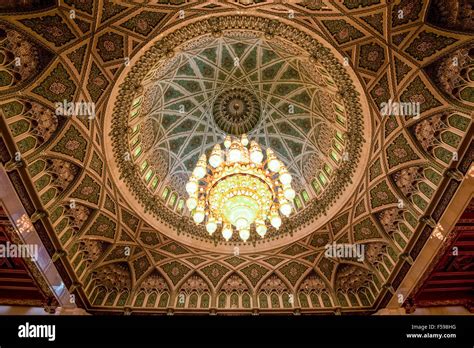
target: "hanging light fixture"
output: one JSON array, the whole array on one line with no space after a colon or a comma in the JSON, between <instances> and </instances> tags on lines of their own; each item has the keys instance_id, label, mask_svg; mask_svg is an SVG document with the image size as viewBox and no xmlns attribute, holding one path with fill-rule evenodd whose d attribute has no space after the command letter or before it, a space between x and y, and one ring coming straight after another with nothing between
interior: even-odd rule
<instances>
[{"instance_id":1,"label":"hanging light fixture","mask_svg":"<svg viewBox=\"0 0 474 348\"><path fill-rule=\"evenodd\" d=\"M240 139L227 136L224 141L224 151L218 143L213 148L208 160L204 153L199 159L186 186L186 190L189 195L186 204L196 224L204 223L209 234L213 235L220 226L223 239L230 240L236 230L241 240L245 241L249 240L251 228L254 227L257 234L263 238L267 231L267 224L271 224L274 228L279 229L282 222L280 214L284 216L289 216L293 208L291 203L296 194L291 186L292 176L284 165L269 147L266 151L266 160L258 142L250 141L245 133Z\"/></svg>"}]
</instances>

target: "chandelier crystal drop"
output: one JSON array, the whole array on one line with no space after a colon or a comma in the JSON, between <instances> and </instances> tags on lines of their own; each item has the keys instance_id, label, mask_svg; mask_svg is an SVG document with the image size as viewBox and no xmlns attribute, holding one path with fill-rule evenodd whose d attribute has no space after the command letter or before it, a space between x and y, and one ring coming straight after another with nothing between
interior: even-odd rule
<instances>
[{"instance_id":1,"label":"chandelier crystal drop","mask_svg":"<svg viewBox=\"0 0 474 348\"><path fill-rule=\"evenodd\" d=\"M245 134L238 138L227 136L224 141L224 149L218 144L214 145L208 160L204 153L200 157L185 188L189 196L186 203L196 224L204 223L209 234L213 234L219 229L225 240L230 240L235 232L243 242L248 240L253 229L262 238L266 235L268 223L278 230L282 223L281 215L288 217L293 209L292 201L295 196L295 192L291 186L292 177L288 170L271 149L267 147L266 158L258 142L250 141Z\"/></svg>"}]
</instances>

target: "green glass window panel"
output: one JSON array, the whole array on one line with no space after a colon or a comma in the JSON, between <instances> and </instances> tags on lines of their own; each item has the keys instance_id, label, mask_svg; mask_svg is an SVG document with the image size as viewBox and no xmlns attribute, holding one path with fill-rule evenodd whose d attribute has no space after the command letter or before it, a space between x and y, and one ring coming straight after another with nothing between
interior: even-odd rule
<instances>
[{"instance_id":1,"label":"green glass window panel","mask_svg":"<svg viewBox=\"0 0 474 348\"><path fill-rule=\"evenodd\" d=\"M173 193L170 198L169 202L168 203L169 206L173 207L177 199L177 195L174 193Z\"/></svg>"},{"instance_id":2,"label":"green glass window panel","mask_svg":"<svg viewBox=\"0 0 474 348\"><path fill-rule=\"evenodd\" d=\"M209 308L210 301L210 297L209 294L205 293L201 296L200 308Z\"/></svg>"},{"instance_id":3,"label":"green glass window panel","mask_svg":"<svg viewBox=\"0 0 474 348\"><path fill-rule=\"evenodd\" d=\"M135 125L132 129L132 135L136 134L140 129L140 125L139 124Z\"/></svg>"},{"instance_id":4,"label":"green glass window panel","mask_svg":"<svg viewBox=\"0 0 474 348\"><path fill-rule=\"evenodd\" d=\"M310 294L310 299L313 307L319 307L321 306L320 303L318 296L317 297L316 293L312 292Z\"/></svg>"},{"instance_id":5,"label":"green glass window panel","mask_svg":"<svg viewBox=\"0 0 474 348\"><path fill-rule=\"evenodd\" d=\"M157 186L159 181L158 177L154 176L156 177L152 180L152 182L151 186L153 190L156 189Z\"/></svg>"},{"instance_id":6,"label":"green glass window panel","mask_svg":"<svg viewBox=\"0 0 474 348\"><path fill-rule=\"evenodd\" d=\"M268 308L268 301L267 297L265 293L260 293L259 298L259 303L261 308Z\"/></svg>"},{"instance_id":7,"label":"green glass window panel","mask_svg":"<svg viewBox=\"0 0 474 348\"><path fill-rule=\"evenodd\" d=\"M315 178L312 182L312 185L314 189L317 194L321 192L321 188L319 184Z\"/></svg>"},{"instance_id":8,"label":"green glass window panel","mask_svg":"<svg viewBox=\"0 0 474 348\"><path fill-rule=\"evenodd\" d=\"M133 108L135 108L141 104L142 100L142 96L139 97L133 100L132 107Z\"/></svg>"},{"instance_id":9,"label":"green glass window panel","mask_svg":"<svg viewBox=\"0 0 474 348\"><path fill-rule=\"evenodd\" d=\"M341 106L336 103L334 103L335 108L337 112L343 114L344 112L344 111L341 107Z\"/></svg>"},{"instance_id":10,"label":"green glass window panel","mask_svg":"<svg viewBox=\"0 0 474 348\"><path fill-rule=\"evenodd\" d=\"M134 151L134 157L136 158L140 155L142 151L142 147L140 146L138 146Z\"/></svg>"},{"instance_id":11,"label":"green glass window panel","mask_svg":"<svg viewBox=\"0 0 474 348\"><path fill-rule=\"evenodd\" d=\"M361 290L358 294L361 302L363 306L370 306L370 302L366 295Z\"/></svg>"},{"instance_id":12,"label":"green glass window panel","mask_svg":"<svg viewBox=\"0 0 474 348\"><path fill-rule=\"evenodd\" d=\"M120 307L125 305L127 301L129 294L128 292L123 292L120 296L120 298L118 300L116 305Z\"/></svg>"},{"instance_id":13,"label":"green glass window panel","mask_svg":"<svg viewBox=\"0 0 474 348\"><path fill-rule=\"evenodd\" d=\"M145 181L148 183L150 180L153 174L154 174L152 169L149 169L145 176Z\"/></svg>"},{"instance_id":14,"label":"green glass window panel","mask_svg":"<svg viewBox=\"0 0 474 348\"><path fill-rule=\"evenodd\" d=\"M78 278L79 277L83 276L82 275L82 274L86 268L86 264L84 261L84 264L83 262L77 271Z\"/></svg>"},{"instance_id":15,"label":"green glass window panel","mask_svg":"<svg viewBox=\"0 0 474 348\"><path fill-rule=\"evenodd\" d=\"M184 308L186 300L186 295L183 293L181 293L177 296L176 301L176 307Z\"/></svg>"},{"instance_id":16,"label":"green glass window panel","mask_svg":"<svg viewBox=\"0 0 474 348\"><path fill-rule=\"evenodd\" d=\"M394 233L393 235L394 239L400 246L402 250L404 249L406 245L406 241L397 233Z\"/></svg>"},{"instance_id":17,"label":"green glass window panel","mask_svg":"<svg viewBox=\"0 0 474 348\"><path fill-rule=\"evenodd\" d=\"M226 295L223 293L221 293L218 298L218 307L221 308L225 308L226 304Z\"/></svg>"},{"instance_id":18,"label":"green glass window panel","mask_svg":"<svg viewBox=\"0 0 474 348\"><path fill-rule=\"evenodd\" d=\"M184 207L184 201L185 200L181 199L178 201L177 210L178 212L182 212Z\"/></svg>"},{"instance_id":19,"label":"green glass window panel","mask_svg":"<svg viewBox=\"0 0 474 348\"><path fill-rule=\"evenodd\" d=\"M242 307L245 308L250 308L251 306L251 299L248 293L244 293L242 297Z\"/></svg>"},{"instance_id":20,"label":"green glass window panel","mask_svg":"<svg viewBox=\"0 0 474 348\"><path fill-rule=\"evenodd\" d=\"M286 308L291 308L292 306L292 300L290 300L290 298L289 294L285 292L282 296L283 306Z\"/></svg>"},{"instance_id":21,"label":"green glass window panel","mask_svg":"<svg viewBox=\"0 0 474 348\"><path fill-rule=\"evenodd\" d=\"M130 143L131 147L133 148L138 144L140 140L140 136L136 136L135 139L134 137Z\"/></svg>"},{"instance_id":22,"label":"green glass window panel","mask_svg":"<svg viewBox=\"0 0 474 348\"><path fill-rule=\"evenodd\" d=\"M101 289L98 294L93 303L95 305L101 305L103 301L104 300L106 295L106 291L105 289Z\"/></svg>"},{"instance_id":23,"label":"green glass window panel","mask_svg":"<svg viewBox=\"0 0 474 348\"><path fill-rule=\"evenodd\" d=\"M169 294L165 292L161 296L158 305L158 307L163 308L167 306L168 304L169 298Z\"/></svg>"},{"instance_id":24,"label":"green glass window panel","mask_svg":"<svg viewBox=\"0 0 474 348\"><path fill-rule=\"evenodd\" d=\"M271 296L271 304L272 308L280 308L280 303L278 295L276 293L272 293Z\"/></svg>"},{"instance_id":25,"label":"green glass window panel","mask_svg":"<svg viewBox=\"0 0 474 348\"><path fill-rule=\"evenodd\" d=\"M155 303L157 299L157 294L154 292L150 294L147 300L146 307L154 307L155 305Z\"/></svg>"},{"instance_id":26,"label":"green glass window panel","mask_svg":"<svg viewBox=\"0 0 474 348\"><path fill-rule=\"evenodd\" d=\"M190 296L189 301L189 305L188 303L189 308L197 308L198 297L197 293L193 292Z\"/></svg>"},{"instance_id":27,"label":"green glass window panel","mask_svg":"<svg viewBox=\"0 0 474 348\"><path fill-rule=\"evenodd\" d=\"M393 266L389 259L385 256L383 256L383 260L388 269L390 270L394 267Z\"/></svg>"},{"instance_id":28,"label":"green glass window panel","mask_svg":"<svg viewBox=\"0 0 474 348\"><path fill-rule=\"evenodd\" d=\"M304 308L308 308L309 306L308 300L306 294L300 292L298 298L299 296L299 302L301 307Z\"/></svg>"},{"instance_id":29,"label":"green glass window panel","mask_svg":"<svg viewBox=\"0 0 474 348\"><path fill-rule=\"evenodd\" d=\"M336 119L341 125L345 125L345 118L343 118L340 114L336 114Z\"/></svg>"},{"instance_id":30,"label":"green glass window panel","mask_svg":"<svg viewBox=\"0 0 474 348\"><path fill-rule=\"evenodd\" d=\"M348 303L343 293L339 292L338 291L337 296L338 300L341 305L341 306L348 307Z\"/></svg>"},{"instance_id":31,"label":"green glass window panel","mask_svg":"<svg viewBox=\"0 0 474 348\"><path fill-rule=\"evenodd\" d=\"M76 258L73 263L74 268L78 266L83 257L83 256L82 252L81 254L79 254Z\"/></svg>"},{"instance_id":32,"label":"green glass window panel","mask_svg":"<svg viewBox=\"0 0 474 348\"><path fill-rule=\"evenodd\" d=\"M239 308L239 298L237 294L236 293L232 293L230 299L230 307L233 308Z\"/></svg>"},{"instance_id":33,"label":"green glass window panel","mask_svg":"<svg viewBox=\"0 0 474 348\"><path fill-rule=\"evenodd\" d=\"M136 117L137 117L140 111L140 109L138 108L133 110L132 111L130 114L130 120L132 120Z\"/></svg>"},{"instance_id":34,"label":"green glass window panel","mask_svg":"<svg viewBox=\"0 0 474 348\"><path fill-rule=\"evenodd\" d=\"M387 279L389 275L387 271L383 265L382 264L378 264L378 267L377 267L382 274L385 280L386 279Z\"/></svg>"},{"instance_id":35,"label":"green glass window panel","mask_svg":"<svg viewBox=\"0 0 474 348\"><path fill-rule=\"evenodd\" d=\"M64 245L66 244L73 235L73 231L72 229L68 229L60 238L61 243Z\"/></svg>"},{"instance_id":36,"label":"green glass window panel","mask_svg":"<svg viewBox=\"0 0 474 348\"><path fill-rule=\"evenodd\" d=\"M300 199L299 197L295 197L294 201L295 205L298 210L302 208L302 204Z\"/></svg>"},{"instance_id":37,"label":"green glass window panel","mask_svg":"<svg viewBox=\"0 0 474 348\"><path fill-rule=\"evenodd\" d=\"M318 176L320 181L323 186L325 186L327 183L327 179L323 173L319 173L319 175Z\"/></svg>"},{"instance_id":38,"label":"green glass window panel","mask_svg":"<svg viewBox=\"0 0 474 348\"><path fill-rule=\"evenodd\" d=\"M144 301L145 297L145 293L144 292L140 292L136 298L134 305L135 307L139 307L143 306Z\"/></svg>"},{"instance_id":39,"label":"green glass window panel","mask_svg":"<svg viewBox=\"0 0 474 348\"><path fill-rule=\"evenodd\" d=\"M118 294L116 291L112 291L108 296L106 300L104 305L107 306L113 306L114 303L116 298L117 298Z\"/></svg>"},{"instance_id":40,"label":"green glass window panel","mask_svg":"<svg viewBox=\"0 0 474 348\"><path fill-rule=\"evenodd\" d=\"M324 169L326 173L326 174L330 175L332 172L332 168L327 164L324 165Z\"/></svg>"},{"instance_id":41,"label":"green glass window panel","mask_svg":"<svg viewBox=\"0 0 474 348\"><path fill-rule=\"evenodd\" d=\"M325 307L331 307L332 305L331 301L329 297L326 293L323 293L321 296L321 298Z\"/></svg>"},{"instance_id":42,"label":"green glass window panel","mask_svg":"<svg viewBox=\"0 0 474 348\"><path fill-rule=\"evenodd\" d=\"M306 190L303 190L301 194L304 202L308 202L309 200L309 196Z\"/></svg>"},{"instance_id":43,"label":"green glass window panel","mask_svg":"<svg viewBox=\"0 0 474 348\"><path fill-rule=\"evenodd\" d=\"M348 297L350 301L352 306L356 307L359 306L359 303L356 297L353 293L349 292L348 295Z\"/></svg>"},{"instance_id":44,"label":"green glass window panel","mask_svg":"<svg viewBox=\"0 0 474 348\"><path fill-rule=\"evenodd\" d=\"M27 138L21 140L17 143L19 151L22 153L25 153L30 150L34 148L37 142L36 138L32 136L28 136Z\"/></svg>"},{"instance_id":45,"label":"green glass window panel","mask_svg":"<svg viewBox=\"0 0 474 348\"><path fill-rule=\"evenodd\" d=\"M165 201L167 199L170 192L169 188L165 188L163 191L162 196L162 197Z\"/></svg>"}]
</instances>

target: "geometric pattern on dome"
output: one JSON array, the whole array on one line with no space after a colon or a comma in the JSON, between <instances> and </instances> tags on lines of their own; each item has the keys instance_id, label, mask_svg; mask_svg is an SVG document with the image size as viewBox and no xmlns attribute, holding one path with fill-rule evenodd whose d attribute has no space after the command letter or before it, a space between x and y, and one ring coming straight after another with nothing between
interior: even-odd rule
<instances>
[{"instance_id":1,"label":"geometric pattern on dome","mask_svg":"<svg viewBox=\"0 0 474 348\"><path fill-rule=\"evenodd\" d=\"M256 97L247 89L233 87L225 90L217 96L214 102L212 112L213 118L217 126L227 134L239 135L248 133L253 129L260 119L260 104Z\"/></svg>"},{"instance_id":2,"label":"geometric pattern on dome","mask_svg":"<svg viewBox=\"0 0 474 348\"><path fill-rule=\"evenodd\" d=\"M165 60L151 72L143 84L143 103L148 105L143 128L131 138L132 152L141 144L139 138L146 140L144 154L137 162L140 167L150 162L157 163L152 158L157 157L156 153L167 152L169 162L163 164L167 169L165 176L159 176L159 184L151 186L154 193L169 185L173 191L182 192L182 185L173 185L176 177L189 177L201 153L209 154L213 145L222 140L225 134L238 134L247 133L264 148L269 147L276 151L296 179L295 186L298 190L297 207L301 207L312 198L320 196L331 181L344 156L346 137L346 114L342 98L337 93L334 82L324 67L312 60L297 46L277 37L268 41L258 32L233 30L227 31L220 37L204 35L186 43L173 59ZM129 121L134 124L134 110ZM145 175L144 180L148 183L150 178ZM182 193L181 200L187 196Z\"/></svg>"}]
</instances>

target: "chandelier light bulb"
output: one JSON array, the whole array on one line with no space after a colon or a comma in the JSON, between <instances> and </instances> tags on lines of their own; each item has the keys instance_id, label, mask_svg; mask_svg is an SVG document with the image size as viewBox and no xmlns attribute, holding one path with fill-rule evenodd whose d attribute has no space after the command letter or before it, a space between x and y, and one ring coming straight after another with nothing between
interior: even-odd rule
<instances>
[{"instance_id":1,"label":"chandelier light bulb","mask_svg":"<svg viewBox=\"0 0 474 348\"><path fill-rule=\"evenodd\" d=\"M231 145L229 149L228 160L233 163L239 162L241 160L242 156L241 150L240 147L241 146L239 142L234 140Z\"/></svg>"},{"instance_id":2,"label":"chandelier light bulb","mask_svg":"<svg viewBox=\"0 0 474 348\"><path fill-rule=\"evenodd\" d=\"M277 214L274 215L273 214L270 221L272 226L278 230L280 228L282 221L279 215Z\"/></svg>"},{"instance_id":3,"label":"chandelier light bulb","mask_svg":"<svg viewBox=\"0 0 474 348\"><path fill-rule=\"evenodd\" d=\"M263 160L263 154L260 147L256 142L252 141L250 144L250 160L255 164L260 164Z\"/></svg>"},{"instance_id":4,"label":"chandelier light bulb","mask_svg":"<svg viewBox=\"0 0 474 348\"><path fill-rule=\"evenodd\" d=\"M279 203L281 203L280 207L280 211L283 215L287 217L291 214L292 208L291 204L287 201L285 200L281 202Z\"/></svg>"},{"instance_id":5,"label":"chandelier light bulb","mask_svg":"<svg viewBox=\"0 0 474 348\"><path fill-rule=\"evenodd\" d=\"M241 239L245 242L247 241L250 236L250 230L248 229L243 229L239 231L239 235Z\"/></svg>"},{"instance_id":6,"label":"chandelier light bulb","mask_svg":"<svg viewBox=\"0 0 474 348\"><path fill-rule=\"evenodd\" d=\"M194 176L198 179L203 179L207 172L206 167L206 155L204 154L202 154L194 170L193 171L193 176Z\"/></svg>"},{"instance_id":7,"label":"chandelier light bulb","mask_svg":"<svg viewBox=\"0 0 474 348\"><path fill-rule=\"evenodd\" d=\"M191 211L195 209L197 206L197 202L198 204L197 198L194 196L192 196L187 199L186 204L187 208Z\"/></svg>"},{"instance_id":8,"label":"chandelier light bulb","mask_svg":"<svg viewBox=\"0 0 474 348\"><path fill-rule=\"evenodd\" d=\"M232 237L232 229L230 225L227 224L223 226L222 233L223 238L227 241Z\"/></svg>"},{"instance_id":9,"label":"chandelier light bulb","mask_svg":"<svg viewBox=\"0 0 474 348\"><path fill-rule=\"evenodd\" d=\"M292 177L290 173L288 171L286 167L282 166L280 169L279 174L279 178L282 184L285 185L289 185L292 181Z\"/></svg>"},{"instance_id":10,"label":"chandelier light bulb","mask_svg":"<svg viewBox=\"0 0 474 348\"><path fill-rule=\"evenodd\" d=\"M269 147L266 152L267 153L268 167L271 171L276 173L279 172L280 168L280 162L275 155L273 151Z\"/></svg>"},{"instance_id":11,"label":"chandelier light bulb","mask_svg":"<svg viewBox=\"0 0 474 348\"><path fill-rule=\"evenodd\" d=\"M217 224L215 218L211 217L208 221L206 225L206 229L209 234L211 235L215 232L217 228Z\"/></svg>"},{"instance_id":12,"label":"chandelier light bulb","mask_svg":"<svg viewBox=\"0 0 474 348\"><path fill-rule=\"evenodd\" d=\"M259 235L263 238L265 235L267 231L267 227L266 226L263 222L264 221L259 221L257 225L256 230L257 234Z\"/></svg>"},{"instance_id":13,"label":"chandelier light bulb","mask_svg":"<svg viewBox=\"0 0 474 348\"><path fill-rule=\"evenodd\" d=\"M286 188L285 186L283 193L284 191L284 197L288 200L290 201L294 199L296 195L295 190L290 187L292 186L287 186Z\"/></svg>"},{"instance_id":14,"label":"chandelier light bulb","mask_svg":"<svg viewBox=\"0 0 474 348\"><path fill-rule=\"evenodd\" d=\"M194 211L193 219L196 224L199 224L203 222L204 220L205 215L204 212L196 209L195 213Z\"/></svg>"},{"instance_id":15,"label":"chandelier light bulb","mask_svg":"<svg viewBox=\"0 0 474 348\"><path fill-rule=\"evenodd\" d=\"M191 178L188 183L187 183L185 188L187 193L190 195L193 195L196 191L197 193L198 187L198 183L196 178L195 177L191 177Z\"/></svg>"},{"instance_id":16,"label":"chandelier light bulb","mask_svg":"<svg viewBox=\"0 0 474 348\"><path fill-rule=\"evenodd\" d=\"M209 159L209 164L214 168L216 168L220 166L223 160L222 157L222 152L221 148L219 144L216 144L213 149L211 153L211 155Z\"/></svg>"}]
</instances>

